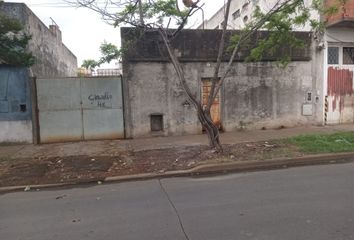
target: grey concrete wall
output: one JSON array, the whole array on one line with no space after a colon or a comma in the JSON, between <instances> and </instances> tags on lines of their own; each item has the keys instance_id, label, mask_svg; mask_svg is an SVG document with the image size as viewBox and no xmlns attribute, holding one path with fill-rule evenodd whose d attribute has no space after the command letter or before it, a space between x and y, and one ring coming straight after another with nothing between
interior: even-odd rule
<instances>
[{"instance_id":1,"label":"grey concrete wall","mask_svg":"<svg viewBox=\"0 0 354 240\"><path fill-rule=\"evenodd\" d=\"M301 49L295 49L283 46L273 55L269 54L264 56L261 62L253 63L244 63L245 58L249 55L249 48L242 48L221 91L221 119L223 130L230 131L246 128L276 128L310 124L323 124L323 104L324 100L323 89L323 50L318 50L312 40L312 34L308 32L294 32L295 36L303 40L305 47ZM152 30L142 35L130 28L122 28L121 32L123 47L126 42L135 43L125 55L123 59L123 81L125 105L125 124L127 137L139 137L155 135L177 135L199 133L203 130L198 121L196 110L187 101L188 99L180 85L173 67L170 63L166 49L160 44L161 40L156 31ZM213 30L184 30L171 40L171 44L183 67L187 81L195 95L200 99L202 78L212 78L221 31ZM152 114L162 114L164 131L160 132L151 131L150 118ZM287 53L293 61L285 68L278 68L274 60ZM260 31L254 34L251 44L253 45L269 33ZM222 77L230 52L225 52L223 56L223 62L220 73ZM227 31L227 40L233 34L238 32L232 31Z\"/></svg>"},{"instance_id":2,"label":"grey concrete wall","mask_svg":"<svg viewBox=\"0 0 354 240\"><path fill-rule=\"evenodd\" d=\"M322 124L323 109L322 78L317 66L314 62L305 61L303 62L294 62L284 69L278 67L273 63L268 62L252 63L234 63L231 75L227 78L221 93L221 113L222 125L225 131L231 131L243 128L273 128L312 124ZM188 99L180 85L173 67L170 63L131 62L123 66L124 76L126 111L126 129L127 137L141 137L157 135L179 135L200 133L202 129L199 123L195 109L186 103ZM201 79L213 77L213 63L191 62L182 64L190 87L195 94L200 100L201 92ZM164 131L159 133L151 132L150 121L150 114L163 113L164 121ZM313 107L312 116L303 116L303 104L307 104ZM312 99L309 103L306 99L308 93L312 93Z\"/></svg>"},{"instance_id":3,"label":"grey concrete wall","mask_svg":"<svg viewBox=\"0 0 354 240\"><path fill-rule=\"evenodd\" d=\"M175 37L171 39L171 44L177 57L179 57L180 62L215 62L218 55L219 43L222 34L222 30L197 30L187 29L178 33ZM153 29L142 34L133 28L121 28L122 46L129 46L123 58L123 62L170 62L167 49L165 48L157 30ZM262 57L262 61L277 61L281 56L288 55L292 61L310 61L313 54L311 49L312 37L312 32L293 32L293 35L304 43L304 48L293 48L286 45L281 46L273 53L265 53ZM241 47L238 54L235 59L236 62L244 62L249 55L251 49L255 47L259 41L269 36L269 32L264 31L260 31L253 34L250 38L251 41L246 45ZM235 34L240 34L240 31L230 31L226 31L225 42L227 43L223 55L222 61L228 62L230 58L231 52L227 48L232 47L230 38Z\"/></svg>"},{"instance_id":4,"label":"grey concrete wall","mask_svg":"<svg viewBox=\"0 0 354 240\"><path fill-rule=\"evenodd\" d=\"M25 31L33 37L29 44L28 48L37 59L37 63L32 68L34 74L38 77L68 77L77 75L77 58L62 42L60 37L53 33L24 3L2 3L0 6L0 11L10 17L15 18L21 21L25 28Z\"/></svg>"}]
</instances>

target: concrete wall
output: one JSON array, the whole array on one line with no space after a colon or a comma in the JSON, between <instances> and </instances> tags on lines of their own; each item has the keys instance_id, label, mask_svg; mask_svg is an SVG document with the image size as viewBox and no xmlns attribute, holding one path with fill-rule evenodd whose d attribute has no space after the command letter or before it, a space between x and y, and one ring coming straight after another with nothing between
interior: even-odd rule
<instances>
[{"instance_id":1,"label":"concrete wall","mask_svg":"<svg viewBox=\"0 0 354 240\"><path fill-rule=\"evenodd\" d=\"M293 51L291 56L294 61L285 68L278 68L272 56L265 57L264 61L255 63L244 63L245 53L232 65L232 70L221 91L221 118L222 126L225 131L231 131L243 128L274 128L301 125L323 124L323 51L317 50L311 40L309 33L299 33L307 45L304 49ZM125 103L125 124L127 137L141 137L159 135L178 135L200 133L202 129L199 123L196 112L182 89L173 67L166 58L164 47L160 47L159 51L153 51L153 44L143 37L133 50L126 54L123 60L123 79ZM187 81L193 93L200 99L201 95L202 80L213 76L215 52L210 49L217 49L209 44L219 44L212 39L221 31L184 31L172 42L175 52L179 54ZM164 132L151 132L151 115L162 114ZM221 77L226 63L224 62L220 72ZM123 28L123 43L126 36ZM152 33L147 39L154 39Z\"/></svg>"},{"instance_id":2,"label":"concrete wall","mask_svg":"<svg viewBox=\"0 0 354 240\"><path fill-rule=\"evenodd\" d=\"M0 142L31 142L32 140L31 104L30 97L30 86L29 86L27 70L24 68L1 66L0 64Z\"/></svg>"},{"instance_id":3,"label":"concrete wall","mask_svg":"<svg viewBox=\"0 0 354 240\"><path fill-rule=\"evenodd\" d=\"M354 41L354 29L352 28L337 28L331 27L333 28L327 28L325 34L325 40L330 43L353 43Z\"/></svg>"},{"instance_id":4,"label":"concrete wall","mask_svg":"<svg viewBox=\"0 0 354 240\"><path fill-rule=\"evenodd\" d=\"M2 3L0 6L0 11L10 17L15 18L21 21L25 28L25 31L33 37L29 44L28 48L37 59L37 63L32 68L34 74L38 77L62 77L77 76L77 58L62 42L61 37L61 33L55 29L52 31L46 26L41 21L24 3Z\"/></svg>"},{"instance_id":5,"label":"concrete wall","mask_svg":"<svg viewBox=\"0 0 354 240\"><path fill-rule=\"evenodd\" d=\"M311 62L297 62L291 64L284 70L271 63L235 63L230 77L226 81L221 93L221 119L224 130L231 131L243 128L275 128L283 126L291 126L311 124L322 124L322 98L320 84L314 75ZM125 69L124 76L129 95L129 108L130 118L126 126L128 137L138 137L155 135L151 132L150 123L150 115L158 113L162 114L164 118L164 131L161 135L178 135L200 133L201 129L194 107L188 104L188 99L180 85L172 65L168 63L132 63ZM191 89L200 100L201 79L213 77L213 63L209 64L203 63L184 63L183 67ZM308 104L314 109L311 116L302 115L303 104ZM312 93L313 98L309 103L306 99L308 92Z\"/></svg>"}]
</instances>

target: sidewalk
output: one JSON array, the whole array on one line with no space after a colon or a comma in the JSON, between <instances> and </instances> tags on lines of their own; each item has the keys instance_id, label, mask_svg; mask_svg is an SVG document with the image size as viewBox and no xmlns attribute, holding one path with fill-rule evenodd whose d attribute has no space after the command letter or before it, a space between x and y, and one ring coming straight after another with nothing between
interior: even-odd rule
<instances>
[{"instance_id":1,"label":"sidewalk","mask_svg":"<svg viewBox=\"0 0 354 240\"><path fill-rule=\"evenodd\" d=\"M161 137L125 140L115 140L93 141L79 142L61 143L37 145L20 145L0 146L0 158L36 158L45 156L50 157L80 156L84 155L89 156L109 156L116 155L127 150L132 151L136 151L171 148L173 147L194 146L207 145L207 135L189 135L187 136ZM345 124L347 125L324 126L312 126L289 128L274 130L249 130L224 133L220 136L223 144L233 144L249 142L268 141L270 140L281 139L304 134L328 134L337 132L354 131L354 124Z\"/></svg>"},{"instance_id":2,"label":"sidewalk","mask_svg":"<svg viewBox=\"0 0 354 240\"><path fill-rule=\"evenodd\" d=\"M28 186L43 187L83 183L100 183L105 182L134 180L159 177L185 176L216 173L260 170L317 164L354 162L354 152L344 153L313 155L309 155L288 142L279 140L295 136L309 134L328 134L342 132L350 132L354 130L354 124L348 125L318 127L316 126L301 127L273 130L253 130L224 133L220 136L225 150L221 153L216 153L207 146L207 135L199 135L151 138L126 140L117 140L95 141L33 145L0 145L0 193L9 190L22 190Z\"/></svg>"}]
</instances>

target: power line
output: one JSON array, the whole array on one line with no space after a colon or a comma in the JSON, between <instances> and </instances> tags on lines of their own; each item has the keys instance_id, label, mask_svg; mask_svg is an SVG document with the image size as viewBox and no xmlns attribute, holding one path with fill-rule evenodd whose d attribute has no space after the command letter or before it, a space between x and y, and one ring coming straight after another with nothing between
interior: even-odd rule
<instances>
[{"instance_id":1,"label":"power line","mask_svg":"<svg viewBox=\"0 0 354 240\"><path fill-rule=\"evenodd\" d=\"M29 6L38 7L78 7L66 1L56 1L58 2L53 2L47 3L49 2L43 3L45 2L38 2L30 3L26 4ZM108 9L109 8L114 8L118 7L113 5L115 4L110 4L106 1L103 0L99 1L95 1L94 3L99 5L100 4L107 4ZM76 1L72 2L75 3L75 2Z\"/></svg>"}]
</instances>

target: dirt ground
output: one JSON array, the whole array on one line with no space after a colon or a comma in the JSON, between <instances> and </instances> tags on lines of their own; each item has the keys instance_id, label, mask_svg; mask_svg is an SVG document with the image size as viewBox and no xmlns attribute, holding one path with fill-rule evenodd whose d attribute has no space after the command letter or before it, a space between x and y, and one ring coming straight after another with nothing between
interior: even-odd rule
<instances>
[{"instance_id":1,"label":"dirt ground","mask_svg":"<svg viewBox=\"0 0 354 240\"><path fill-rule=\"evenodd\" d=\"M189 169L199 165L207 163L261 160L282 157L295 157L304 155L299 150L294 147L278 141L274 142L266 142L244 143L229 145L224 145L224 151L222 154L214 152L206 146L181 146L173 148L169 148L153 150L129 151L118 151L108 156L87 156L83 155L77 156L49 157L23 158L0 158L0 187L57 183L72 183L93 181L99 181L111 176L121 176L133 174L148 173L162 173L168 171Z\"/></svg>"}]
</instances>

